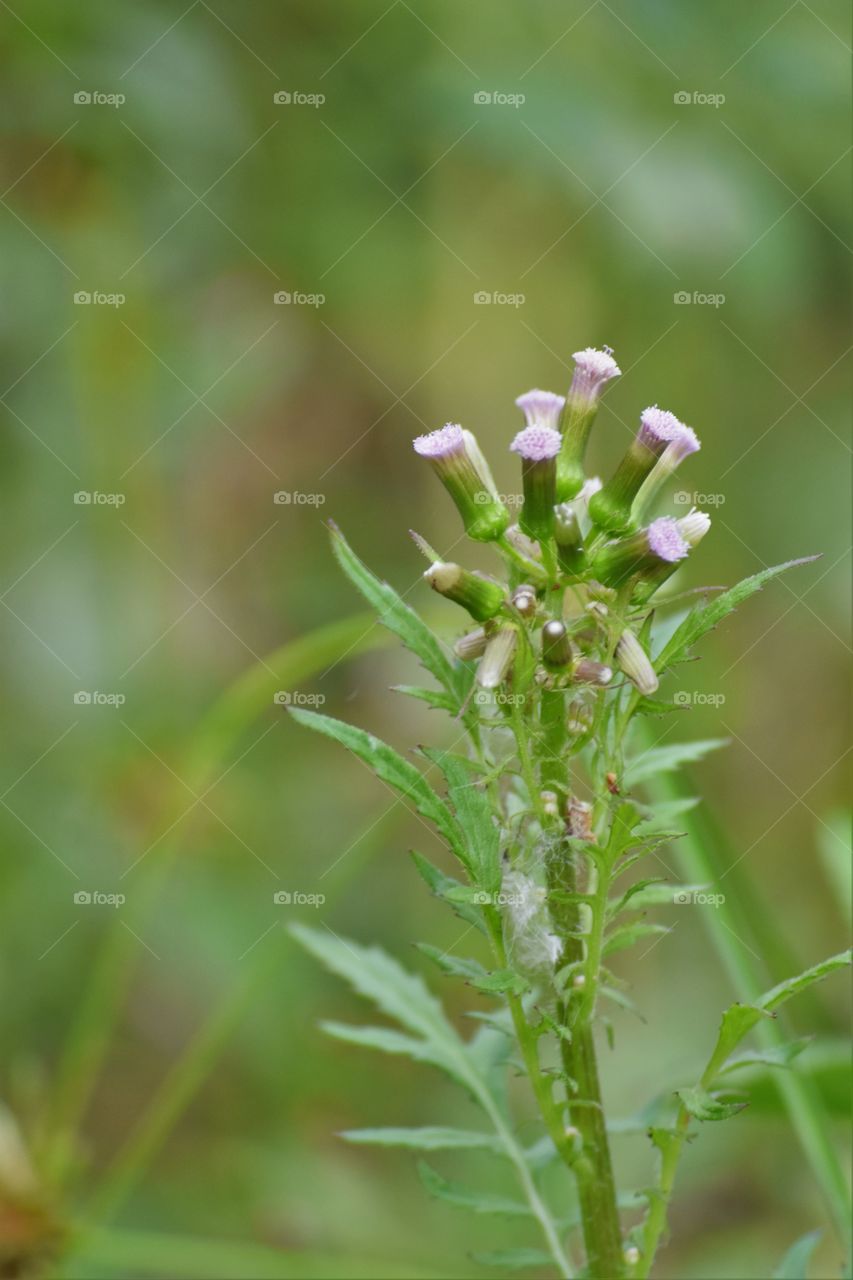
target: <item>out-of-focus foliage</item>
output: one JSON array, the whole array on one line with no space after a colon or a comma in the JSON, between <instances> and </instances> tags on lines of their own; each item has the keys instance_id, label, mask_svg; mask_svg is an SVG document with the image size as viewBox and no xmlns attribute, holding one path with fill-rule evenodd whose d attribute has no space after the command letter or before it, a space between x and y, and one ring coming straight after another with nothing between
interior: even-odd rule
<instances>
[{"instance_id":1,"label":"out-of-focus foliage","mask_svg":"<svg viewBox=\"0 0 853 1280\"><path fill-rule=\"evenodd\" d=\"M848 11L838 0L595 3L291 0L286 4L12 0L0 10L4 138L0 218L3 540L2 977L3 1096L37 1159L69 1031L116 907L73 902L75 892L134 895L142 865L170 846L174 868L153 909L132 914L134 979L86 1116L72 1186L94 1186L187 1042L260 948L280 947L221 1059L149 1170L122 1204L109 1274L156 1270L149 1230L292 1251L322 1274L458 1274L458 1257L513 1246L512 1224L476 1226L424 1198L408 1156L344 1148L334 1131L467 1113L413 1065L329 1047L314 1031L315 1014L346 1015L347 997L281 938L277 926L296 919L405 952L412 937L458 938L424 893L404 852L414 844L436 859L442 850L362 767L291 726L274 703L233 742L202 799L180 781L202 718L233 679L286 641L362 607L330 557L322 519L333 514L362 556L414 599L421 565L404 531L414 525L444 552L460 537L453 511L410 457L409 438L450 418L473 428L496 462L499 487L515 488L513 398L533 384L565 391L572 350L610 342L625 373L604 400L595 462L611 467L644 405L660 400L695 428L704 442L684 489L715 516L689 582L729 583L774 562L819 551L823 558L728 622L682 680L694 736L729 736L730 748L699 767L722 853L772 982L844 943L834 809L842 799L849 492L844 410L849 233L846 223ZM688 1154L663 1276L762 1275L822 1213L769 1083L746 1112ZM612 1109L628 1116L651 1094L694 1077L718 1010L738 998L712 958L698 906L677 909L672 933L624 974L649 1022L618 1018L617 1046L633 1070L603 1065ZM404 748L438 733L427 710L386 691L415 677L414 664L390 649L327 664L298 691ZM845 1107L837 985L799 1006L792 1027L819 1026L822 1038L798 1058L838 1113ZM650 1154L641 1137L616 1138L623 1185L647 1183ZM326 896L322 906L274 903L274 892ZM836 1253L824 1237L814 1263L827 1275ZM122 304L74 302L77 294L124 295ZM124 103L74 101L77 95L124 95Z\"/></svg>"}]
</instances>

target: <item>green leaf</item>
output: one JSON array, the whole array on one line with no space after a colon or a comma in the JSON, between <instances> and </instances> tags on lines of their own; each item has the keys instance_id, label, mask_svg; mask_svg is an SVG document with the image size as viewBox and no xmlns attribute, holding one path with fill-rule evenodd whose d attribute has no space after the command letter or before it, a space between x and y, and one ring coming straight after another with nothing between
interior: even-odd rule
<instances>
[{"instance_id":1,"label":"green leaf","mask_svg":"<svg viewBox=\"0 0 853 1280\"><path fill-rule=\"evenodd\" d=\"M684 657L691 646L749 597L762 588L765 583L789 568L812 562L819 557L810 556L792 560L756 573L707 603L696 606L676 630L654 661L655 670L661 673L668 666Z\"/></svg>"},{"instance_id":2,"label":"green leaf","mask_svg":"<svg viewBox=\"0 0 853 1280\"><path fill-rule=\"evenodd\" d=\"M374 575L353 551L336 525L331 524L332 546L335 557L346 575L377 612L379 622L395 634L409 650L417 656L423 665L448 691L459 694L459 677L436 636L388 583L382 581Z\"/></svg>"},{"instance_id":3,"label":"green leaf","mask_svg":"<svg viewBox=\"0 0 853 1280\"><path fill-rule=\"evenodd\" d=\"M812 1041L811 1037L804 1037L799 1039L765 1049L747 1050L728 1059L717 1074L722 1075L734 1070L746 1067L763 1066L776 1066L787 1067Z\"/></svg>"},{"instance_id":4,"label":"green leaf","mask_svg":"<svg viewBox=\"0 0 853 1280\"><path fill-rule=\"evenodd\" d=\"M637 757L626 765L624 782L626 787L633 787L645 779L678 769L684 764L698 761L710 752L728 744L728 739L709 739L650 748L644 751Z\"/></svg>"},{"instance_id":5,"label":"green leaf","mask_svg":"<svg viewBox=\"0 0 853 1280\"><path fill-rule=\"evenodd\" d=\"M410 851L417 870L435 896L451 905L456 915L482 932L486 934L486 927L481 910L470 899L477 891L470 886L466 886L443 872L422 855L415 851Z\"/></svg>"},{"instance_id":6,"label":"green leaf","mask_svg":"<svg viewBox=\"0 0 853 1280\"><path fill-rule=\"evenodd\" d=\"M853 921L853 858L851 854L851 831L853 827L853 814L837 808L829 812L821 823L817 835L818 848L825 874L839 911L848 925Z\"/></svg>"},{"instance_id":7,"label":"green leaf","mask_svg":"<svg viewBox=\"0 0 853 1280\"><path fill-rule=\"evenodd\" d=\"M764 1017L771 1018L773 1015L754 1004L735 1004L724 1011L721 1021L717 1042L703 1077L706 1083L714 1078L722 1065L746 1034Z\"/></svg>"},{"instance_id":8,"label":"green leaf","mask_svg":"<svg viewBox=\"0 0 853 1280\"><path fill-rule=\"evenodd\" d=\"M503 1146L499 1139L491 1134L434 1126L427 1126L419 1128L373 1128L343 1131L338 1135L349 1142L356 1144L398 1147L415 1150L485 1149L503 1154Z\"/></svg>"},{"instance_id":9,"label":"green leaf","mask_svg":"<svg viewBox=\"0 0 853 1280\"><path fill-rule=\"evenodd\" d=\"M433 823L469 871L472 870L467 848L459 829L446 805L436 794L418 769L390 746L372 734L334 718L301 708L289 708L290 714L297 722L338 741L368 765L379 778L412 802L418 811Z\"/></svg>"},{"instance_id":10,"label":"green leaf","mask_svg":"<svg viewBox=\"0 0 853 1280\"><path fill-rule=\"evenodd\" d=\"M492 894L499 892L501 880L500 838L488 797L479 779L472 776L472 769L467 760L454 754L436 749L424 749L424 755L439 767L447 782L449 799L467 845L467 856L473 869L472 878L483 891Z\"/></svg>"},{"instance_id":11,"label":"green leaf","mask_svg":"<svg viewBox=\"0 0 853 1280\"><path fill-rule=\"evenodd\" d=\"M418 949L428 956L445 973L462 978L476 989L487 994L497 994L510 993L518 995L525 993L528 989L528 983L520 976L508 968L489 972L478 962L470 958L458 957L426 943L418 943Z\"/></svg>"},{"instance_id":12,"label":"green leaf","mask_svg":"<svg viewBox=\"0 0 853 1280\"><path fill-rule=\"evenodd\" d=\"M458 704L455 698L450 694L443 692L415 686L405 685L394 685L391 690L406 695L425 703L434 709L440 709L454 715L458 710Z\"/></svg>"},{"instance_id":13,"label":"green leaf","mask_svg":"<svg viewBox=\"0 0 853 1280\"><path fill-rule=\"evenodd\" d=\"M822 1234L821 1230L816 1230L802 1237L793 1244L786 1253L779 1266L773 1273L773 1280L808 1280L808 1265Z\"/></svg>"},{"instance_id":14,"label":"green leaf","mask_svg":"<svg viewBox=\"0 0 853 1280\"><path fill-rule=\"evenodd\" d=\"M427 1191L433 1196L455 1206L468 1209L477 1213L519 1216L530 1216L532 1209L527 1205L490 1192L480 1192L446 1180L424 1161L418 1161L418 1172Z\"/></svg>"},{"instance_id":15,"label":"green leaf","mask_svg":"<svg viewBox=\"0 0 853 1280\"><path fill-rule=\"evenodd\" d=\"M445 1070L459 1081L459 1075L448 1066L446 1056L429 1042L400 1032L390 1028L347 1024L324 1020L319 1024L323 1031L334 1038L357 1046L374 1049L388 1054L409 1056L414 1060Z\"/></svg>"},{"instance_id":16,"label":"green leaf","mask_svg":"<svg viewBox=\"0 0 853 1280\"><path fill-rule=\"evenodd\" d=\"M762 995L756 1003L762 1010L774 1010L789 999L837 970L849 966L853 957L853 952L849 950L828 958L796 976L784 981Z\"/></svg>"},{"instance_id":17,"label":"green leaf","mask_svg":"<svg viewBox=\"0 0 853 1280\"><path fill-rule=\"evenodd\" d=\"M509 1270L521 1270L527 1268L541 1268L553 1266L553 1259L550 1254L544 1251L531 1248L518 1247L509 1249L483 1252L475 1252L472 1256L474 1260L484 1266L502 1268Z\"/></svg>"},{"instance_id":18,"label":"green leaf","mask_svg":"<svg viewBox=\"0 0 853 1280\"><path fill-rule=\"evenodd\" d=\"M628 948L644 938L657 935L663 935L671 932L671 928L656 923L636 922L618 928L608 935L603 947L602 954L605 956Z\"/></svg>"},{"instance_id":19,"label":"green leaf","mask_svg":"<svg viewBox=\"0 0 853 1280\"><path fill-rule=\"evenodd\" d=\"M677 1091L678 1095L686 1110L694 1117L702 1121L716 1121L728 1118L741 1111L746 1107L747 1103L743 1102L726 1101L714 1096L698 1086Z\"/></svg>"},{"instance_id":20,"label":"green leaf","mask_svg":"<svg viewBox=\"0 0 853 1280\"><path fill-rule=\"evenodd\" d=\"M686 797L682 799L661 802L648 806L644 806L645 816L636 829L636 835L643 836L676 831L683 816L697 807L700 802L699 797Z\"/></svg>"}]
</instances>

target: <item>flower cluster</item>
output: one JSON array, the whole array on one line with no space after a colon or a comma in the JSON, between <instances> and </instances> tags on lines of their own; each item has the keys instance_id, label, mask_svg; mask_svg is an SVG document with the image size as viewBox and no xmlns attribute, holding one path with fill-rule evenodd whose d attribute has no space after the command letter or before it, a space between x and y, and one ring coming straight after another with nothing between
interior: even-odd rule
<instances>
[{"instance_id":1,"label":"flower cluster","mask_svg":"<svg viewBox=\"0 0 853 1280\"><path fill-rule=\"evenodd\" d=\"M461 639L456 650L462 658L479 658L478 682L483 689L496 689L511 676L514 664L522 660L523 637L531 642L539 665L537 679L549 687L610 683L614 663L644 696L657 689L657 678L639 633L655 595L708 530L711 518L696 509L679 519L666 515L650 518L665 483L685 459L701 447L695 432L669 411L655 405L642 410L636 435L607 483L585 474L583 458L605 384L621 373L610 349L577 351L572 382L565 396L536 388L516 398L526 422L509 447L520 459L523 499L517 524L513 524L473 434L454 423L414 440L415 451L431 463L456 504L469 537L494 544L508 565L508 584L435 558L424 577L435 590L464 607L481 627Z\"/></svg>"}]
</instances>

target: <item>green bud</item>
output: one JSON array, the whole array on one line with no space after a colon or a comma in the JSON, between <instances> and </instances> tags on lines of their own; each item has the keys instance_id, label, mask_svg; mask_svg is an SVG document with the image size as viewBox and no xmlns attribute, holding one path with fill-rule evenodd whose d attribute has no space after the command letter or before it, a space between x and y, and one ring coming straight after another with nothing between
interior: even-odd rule
<instances>
[{"instance_id":1,"label":"green bud","mask_svg":"<svg viewBox=\"0 0 853 1280\"><path fill-rule=\"evenodd\" d=\"M505 601L504 589L495 581L464 569L457 564L438 561L424 573L425 580L440 594L466 608L475 620L482 622L494 617L500 610Z\"/></svg>"},{"instance_id":2,"label":"green bud","mask_svg":"<svg viewBox=\"0 0 853 1280\"><path fill-rule=\"evenodd\" d=\"M460 513L468 536L479 541L494 541L504 533L509 523L509 514L497 494L493 480L475 438L457 424L448 424L441 429L419 437L414 442L414 448L419 455L428 459L450 494Z\"/></svg>"},{"instance_id":3,"label":"green bud","mask_svg":"<svg viewBox=\"0 0 853 1280\"><path fill-rule=\"evenodd\" d=\"M554 538L556 543L558 561L561 568L566 574L577 575L582 571L584 560L581 531L576 510L570 503L557 505L554 512Z\"/></svg>"},{"instance_id":4,"label":"green bud","mask_svg":"<svg viewBox=\"0 0 853 1280\"><path fill-rule=\"evenodd\" d=\"M543 625L541 642L542 646L542 656L544 664L549 670L559 670L567 668L572 662L574 657L573 648L565 626L560 620L552 620Z\"/></svg>"},{"instance_id":5,"label":"green bud","mask_svg":"<svg viewBox=\"0 0 853 1280\"><path fill-rule=\"evenodd\" d=\"M519 522L521 530L530 537L542 542L550 540L554 529L554 507L556 500L556 460L561 444L560 434L550 426L529 426L517 434L510 448L522 457L522 476L524 500Z\"/></svg>"}]
</instances>

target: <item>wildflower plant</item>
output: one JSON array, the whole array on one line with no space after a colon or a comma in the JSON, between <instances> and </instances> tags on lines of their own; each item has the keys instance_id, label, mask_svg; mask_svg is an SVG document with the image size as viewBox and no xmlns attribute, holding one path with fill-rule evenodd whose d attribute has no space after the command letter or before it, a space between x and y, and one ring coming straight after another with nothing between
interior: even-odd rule
<instances>
[{"instance_id":1,"label":"wildflower plant","mask_svg":"<svg viewBox=\"0 0 853 1280\"><path fill-rule=\"evenodd\" d=\"M441 793L412 761L366 731L303 708L291 708L292 717L347 747L433 825L460 869L457 877L415 852L414 865L430 890L480 937L484 960L420 946L434 964L495 1004L472 1012L477 1030L460 1034L422 980L376 947L343 940L327 930L293 929L303 945L397 1026L325 1024L334 1038L432 1065L461 1085L482 1112L484 1127L465 1131L443 1127L361 1129L343 1135L351 1142L395 1146L431 1153L474 1148L509 1162L519 1183L519 1200L458 1184L422 1160L419 1172L430 1194L473 1212L524 1216L539 1233L529 1246L478 1256L493 1265L549 1267L560 1277L648 1277L663 1239L679 1156L697 1126L734 1116L747 1104L736 1086L738 1068L757 1061L788 1062L799 1046L737 1054L741 1040L791 996L850 960L839 955L724 1013L701 1077L655 1100L641 1114L658 1162L656 1185L639 1194L617 1189L598 1068L601 1031L614 1044L608 1009L633 1006L624 981L611 970L611 956L668 931L647 914L703 886L673 884L655 873L660 847L679 838L673 807L644 799L646 780L701 756L717 742L650 744L648 726L679 711L659 685L732 610L793 562L764 570L722 594L699 593L674 626L658 627L655 615L672 596L669 578L693 558L712 521L696 510L679 519L653 513L666 481L700 445L694 430L657 405L643 410L637 435L605 484L584 472L585 450L603 389L620 371L610 350L577 352L574 376L566 397L536 389L516 399L527 421L509 445L520 460L523 502L515 525L472 433L453 423L415 440L414 447L447 488L470 539L492 545L502 572L494 578L445 561L417 534L414 542L429 561L424 583L469 616L452 652L388 584L373 576L333 526L333 550L345 573L436 682L402 691L451 716L458 734L449 748L421 747L418 754L442 776ZM509 1072L524 1074L539 1114L540 1138L521 1137L504 1086ZM555 1163L567 1170L561 1204L546 1194L544 1172Z\"/></svg>"}]
</instances>

